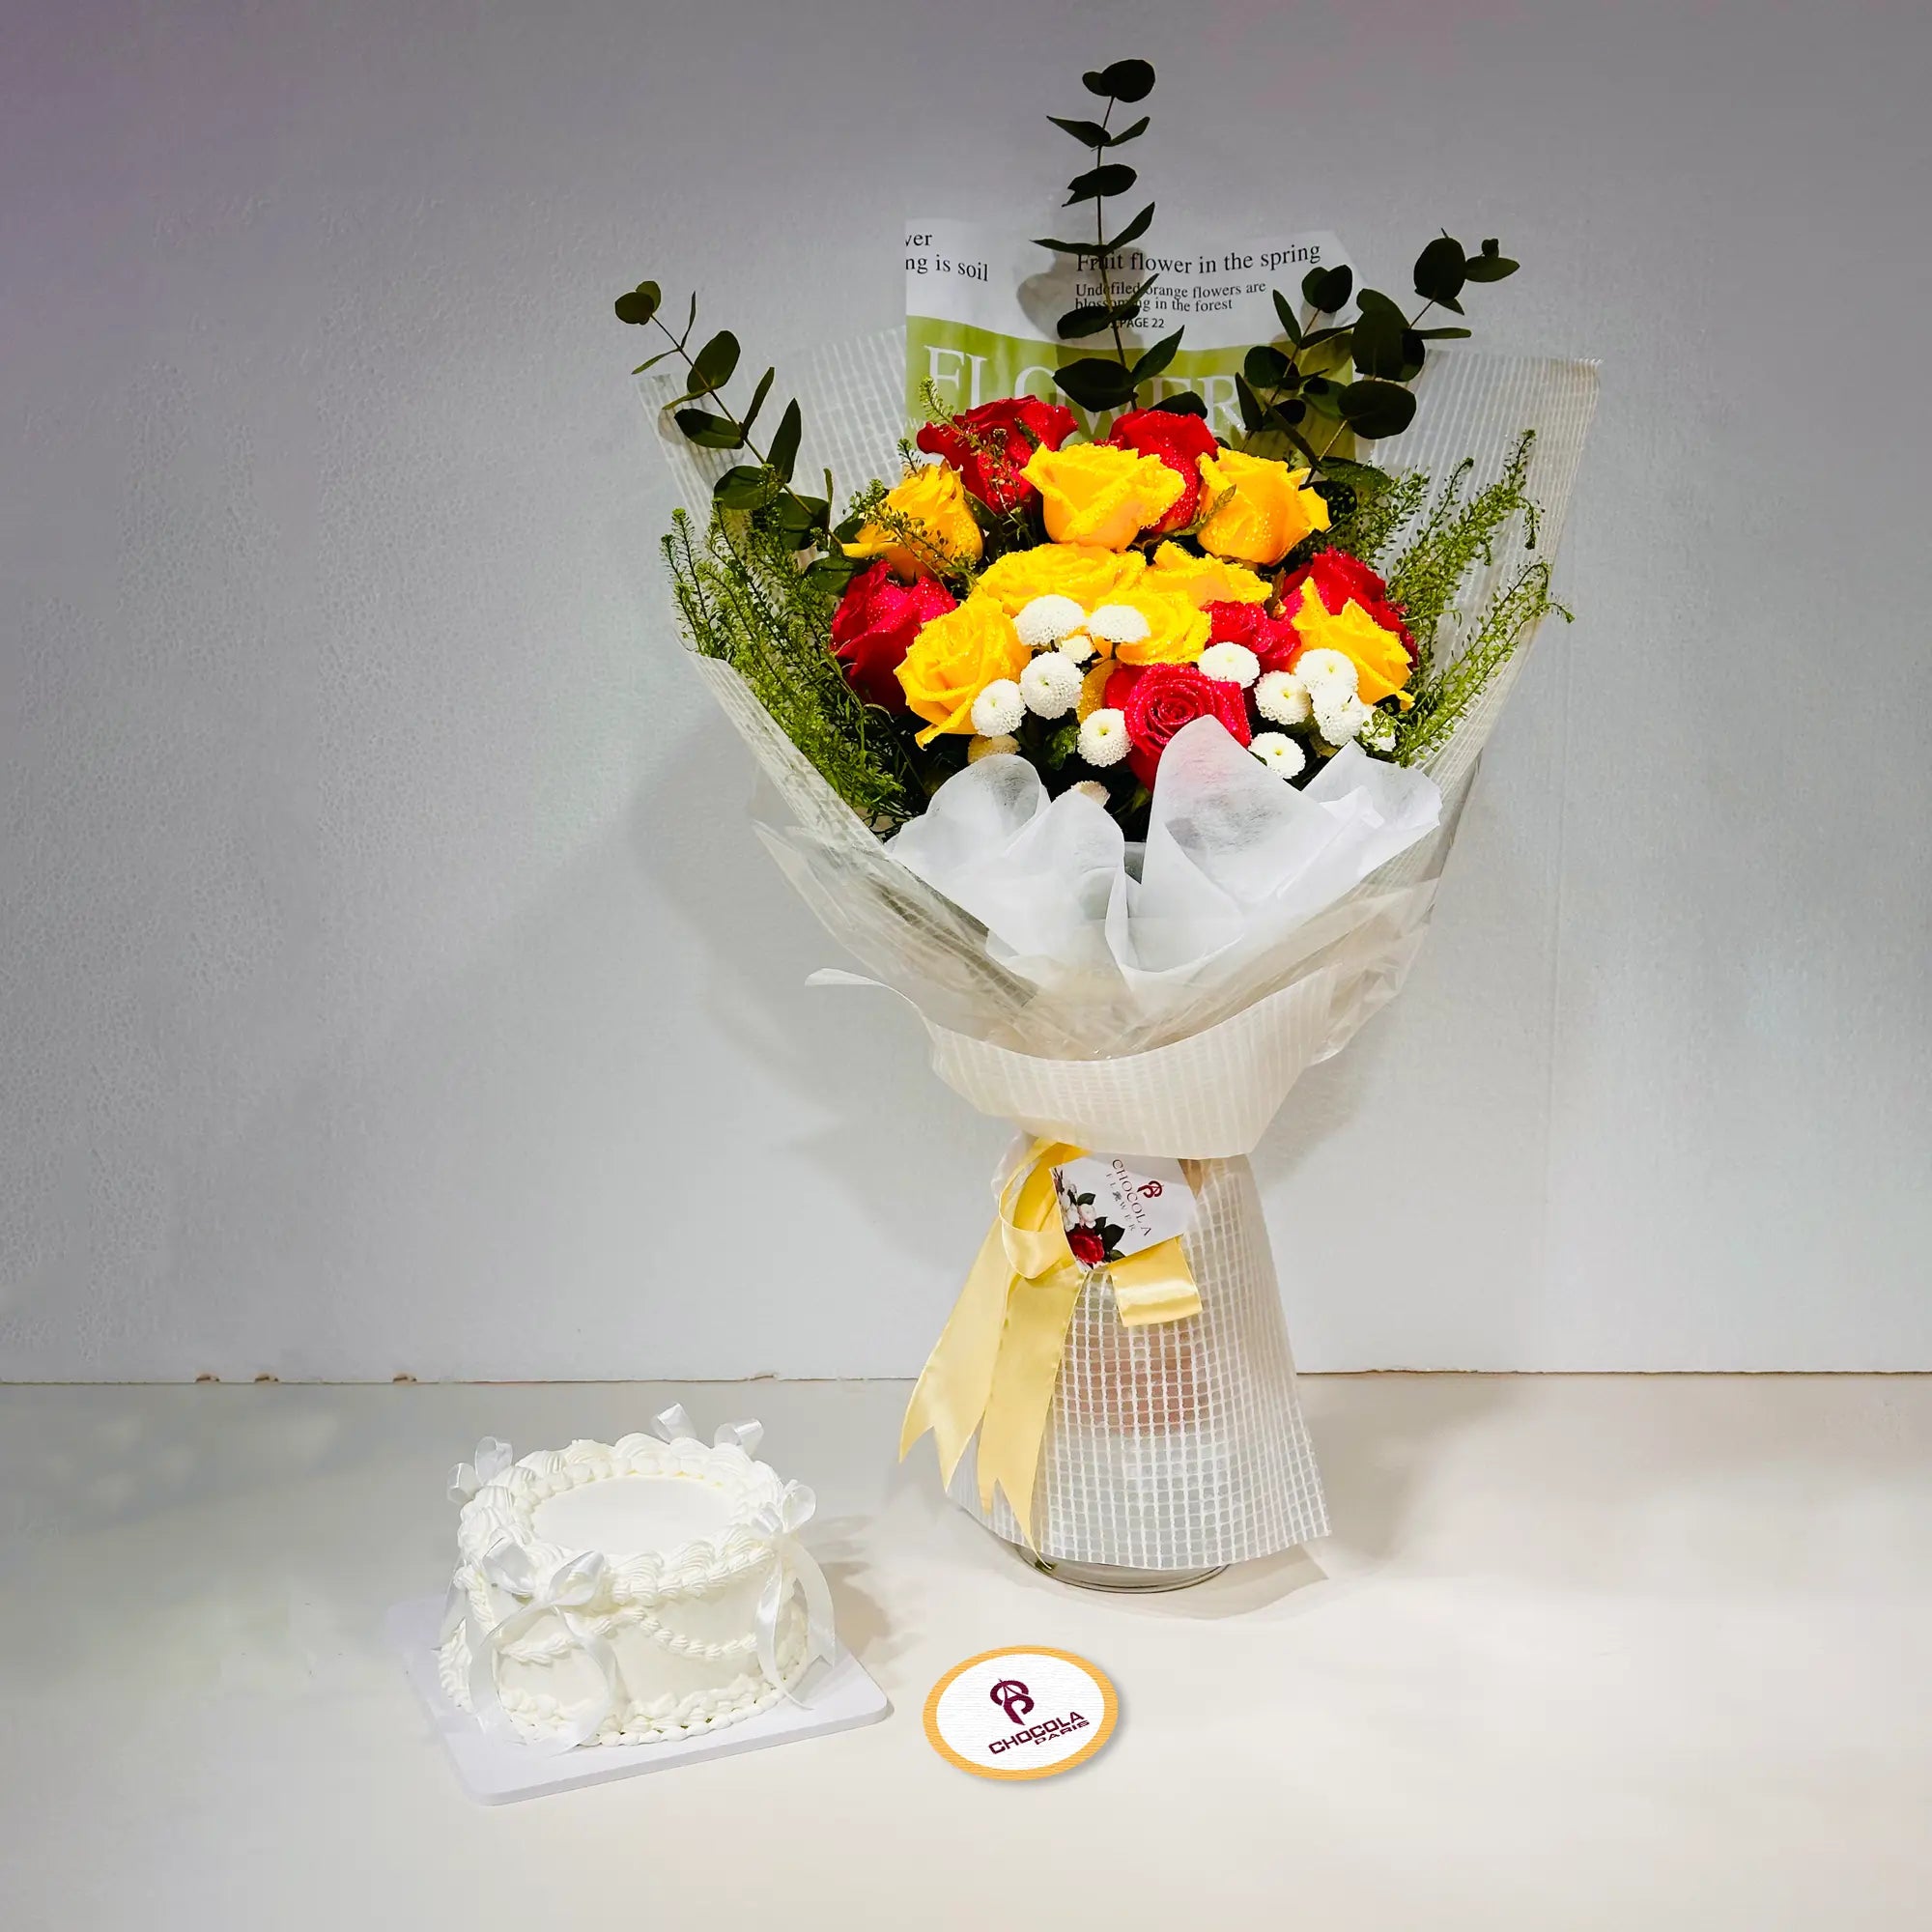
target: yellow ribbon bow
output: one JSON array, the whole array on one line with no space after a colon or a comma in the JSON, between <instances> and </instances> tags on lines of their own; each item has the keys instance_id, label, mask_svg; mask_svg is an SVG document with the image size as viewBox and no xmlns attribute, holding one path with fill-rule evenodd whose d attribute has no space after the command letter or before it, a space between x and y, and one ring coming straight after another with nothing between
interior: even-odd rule
<instances>
[{"instance_id":1,"label":"yellow ribbon bow","mask_svg":"<svg viewBox=\"0 0 1932 1932\"><path fill-rule=\"evenodd\" d=\"M977 1476L981 1508L990 1511L996 1485L1006 1496L1028 1546L1035 1548L1033 1502L1039 1455L1071 1318L1090 1272L1072 1255L1060 1212L1052 1170L1086 1151L1071 1144L1037 1139L997 1187L997 1215L910 1400L902 1430L900 1458L929 1430L934 1434L944 1479L949 1486L959 1460L978 1430ZM1123 1325L1176 1321L1200 1313L1201 1301L1178 1236L1105 1266Z\"/></svg>"}]
</instances>

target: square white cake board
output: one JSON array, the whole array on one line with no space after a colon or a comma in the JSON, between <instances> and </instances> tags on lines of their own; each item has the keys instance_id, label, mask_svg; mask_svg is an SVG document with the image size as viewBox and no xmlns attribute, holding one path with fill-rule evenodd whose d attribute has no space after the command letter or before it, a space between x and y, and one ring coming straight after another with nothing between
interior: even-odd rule
<instances>
[{"instance_id":1,"label":"square white cake board","mask_svg":"<svg viewBox=\"0 0 1932 1932\"><path fill-rule=\"evenodd\" d=\"M850 1652L841 1646L833 1662L813 1664L798 1688L798 1699L786 1697L750 1719L694 1738L610 1747L584 1747L568 1752L546 1754L488 1738L470 1716L452 1707L438 1681L437 1645L445 1601L428 1597L393 1605L384 1618L385 1634L400 1656L407 1676L445 1742L461 1782L472 1797L488 1804L502 1804L835 1733L878 1722L892 1710L888 1698Z\"/></svg>"}]
</instances>

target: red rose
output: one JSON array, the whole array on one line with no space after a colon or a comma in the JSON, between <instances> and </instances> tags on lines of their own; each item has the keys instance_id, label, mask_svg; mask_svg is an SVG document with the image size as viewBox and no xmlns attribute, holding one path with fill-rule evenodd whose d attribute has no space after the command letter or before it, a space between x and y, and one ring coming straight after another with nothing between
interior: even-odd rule
<instances>
[{"instance_id":1,"label":"red rose","mask_svg":"<svg viewBox=\"0 0 1932 1932\"><path fill-rule=\"evenodd\" d=\"M1215 601L1204 607L1210 623L1210 641L1230 641L1242 644L1255 653L1263 671L1285 668L1302 642L1288 616L1270 616L1263 604Z\"/></svg>"},{"instance_id":2,"label":"red rose","mask_svg":"<svg viewBox=\"0 0 1932 1932\"><path fill-rule=\"evenodd\" d=\"M1291 613L1299 607L1298 590L1311 582L1324 608L1332 614L1339 614L1349 601L1354 602L1380 627L1396 636L1412 665L1416 660L1416 648L1403 618L1402 609L1389 601L1387 584L1372 568L1344 551L1330 550L1317 554L1309 563L1285 578L1279 589L1283 609Z\"/></svg>"},{"instance_id":3,"label":"red rose","mask_svg":"<svg viewBox=\"0 0 1932 1932\"><path fill-rule=\"evenodd\" d=\"M904 691L895 673L923 624L954 607L956 600L937 579L923 574L907 584L895 577L887 560L882 558L855 576L849 582L830 624L833 646L849 682L866 701L898 714L907 711Z\"/></svg>"},{"instance_id":4,"label":"red rose","mask_svg":"<svg viewBox=\"0 0 1932 1932\"><path fill-rule=\"evenodd\" d=\"M1109 678L1105 693L1105 705L1122 710L1129 740L1128 764L1143 783L1152 789L1160 758L1169 741L1186 724L1201 717L1216 717L1240 745L1248 745L1251 734L1244 691L1234 683L1207 678L1194 665L1162 663L1141 668L1123 667Z\"/></svg>"},{"instance_id":5,"label":"red rose","mask_svg":"<svg viewBox=\"0 0 1932 1932\"><path fill-rule=\"evenodd\" d=\"M1104 1264L1106 1258L1104 1244L1097 1231L1085 1227L1076 1227L1066 1232L1068 1247L1076 1261L1086 1267L1096 1267Z\"/></svg>"},{"instance_id":6,"label":"red rose","mask_svg":"<svg viewBox=\"0 0 1932 1932\"><path fill-rule=\"evenodd\" d=\"M1056 451L1077 425L1069 409L1028 396L993 401L952 417L948 423L924 425L915 437L919 449L936 455L960 473L968 491L997 512L1009 512L1030 502L1037 493L1020 472L1037 446Z\"/></svg>"},{"instance_id":7,"label":"red rose","mask_svg":"<svg viewBox=\"0 0 1932 1932\"><path fill-rule=\"evenodd\" d=\"M1113 445L1154 456L1182 477L1186 486L1180 498L1152 529L1156 534L1177 531L1193 521L1198 510L1202 484L1197 459L1218 449L1218 441L1202 417L1155 408L1129 412L1117 419L1107 440Z\"/></svg>"}]
</instances>

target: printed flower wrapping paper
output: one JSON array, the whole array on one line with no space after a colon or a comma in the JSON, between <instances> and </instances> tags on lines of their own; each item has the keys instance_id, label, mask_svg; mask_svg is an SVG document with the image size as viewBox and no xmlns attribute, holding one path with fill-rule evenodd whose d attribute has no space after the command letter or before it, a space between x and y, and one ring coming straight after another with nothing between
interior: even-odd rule
<instances>
[{"instance_id":1,"label":"printed flower wrapping paper","mask_svg":"<svg viewBox=\"0 0 1932 1932\"><path fill-rule=\"evenodd\" d=\"M1199 1218L1182 1242L1201 1306L1189 1320L1125 1326L1104 1271L1084 1282L1069 1319L1030 1511L974 1483L970 1456L952 1472L951 1493L997 1533L1061 1560L1155 1570L1194 1569L1269 1554L1323 1533L1321 1490L1296 1398L1280 1292L1248 1157L1305 1067L1335 1053L1399 988L1419 947L1480 751L1527 652L1520 647L1440 749L1418 768L1378 762L1346 750L1304 787L1292 790L1218 727L1180 718L1166 748L1144 851L1131 850L1113 817L1074 791L1048 801L1022 760L973 762L946 783L928 810L883 842L787 738L728 664L700 655L692 662L756 756L790 822L760 822L759 834L801 896L869 977L912 1002L928 1029L934 1070L972 1105L1043 1140L1190 1162ZM1418 381L1418 426L1379 446L1385 467L1446 473L1472 458L1479 477L1501 469L1524 430L1536 431L1525 486L1539 507L1538 552L1554 554L1596 394L1596 364L1459 353L1435 358ZM903 331L894 330L802 356L787 372L809 426L801 466L848 479L892 473L902 424ZM703 519L724 457L666 432L662 442L687 506ZM1524 564L1527 535L1515 526L1460 587L1456 609L1473 614ZM1072 475L1067 516L1099 518L1138 482ZM654 414L679 391L668 376L639 384ZM1260 503L1247 514L1296 515L1293 503Z\"/></svg>"}]
</instances>

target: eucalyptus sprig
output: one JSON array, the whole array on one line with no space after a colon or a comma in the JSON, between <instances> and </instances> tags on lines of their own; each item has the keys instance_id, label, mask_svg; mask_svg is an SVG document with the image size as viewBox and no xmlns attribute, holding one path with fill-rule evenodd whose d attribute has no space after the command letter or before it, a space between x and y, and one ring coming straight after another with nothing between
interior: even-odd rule
<instances>
[{"instance_id":1,"label":"eucalyptus sprig","mask_svg":"<svg viewBox=\"0 0 1932 1932\"><path fill-rule=\"evenodd\" d=\"M702 448L746 450L755 461L731 467L713 485L714 501L721 510L770 511L768 523L799 551L823 547L829 539L832 480L828 473L824 497L802 495L791 486L804 424L798 402L790 400L762 450L751 435L775 381L775 368L765 369L741 417L725 403L722 392L737 369L741 354L737 337L726 329L713 334L693 354L689 347L696 317L696 296L693 295L685 327L674 334L662 320L662 293L657 282L645 281L614 299L616 320L631 326L655 327L670 345L635 368L635 376L674 355L686 365L686 391L668 405L674 424L687 440Z\"/></svg>"},{"instance_id":2,"label":"eucalyptus sprig","mask_svg":"<svg viewBox=\"0 0 1932 1932\"><path fill-rule=\"evenodd\" d=\"M1095 164L1070 181L1065 207L1091 201L1094 210L1094 235L1092 242L1039 237L1037 245L1096 263L1101 301L1073 307L1058 319L1057 333L1064 342L1110 332L1115 354L1078 358L1056 372L1057 385L1076 403L1094 412L1118 410L1135 401L1139 387L1166 368L1179 349L1183 330L1176 328L1137 355L1131 355L1122 330L1140 317L1142 302L1158 278L1156 273L1117 297L1110 258L1149 231L1156 207L1150 201L1116 235L1107 235L1105 203L1133 187L1139 176L1133 167L1102 156L1146 133L1151 118L1145 115L1121 131L1110 128L1115 106L1144 100L1155 85L1155 70L1146 61L1129 58L1082 75L1087 91L1108 101L1101 121L1049 116L1048 120L1094 153Z\"/></svg>"},{"instance_id":3,"label":"eucalyptus sprig","mask_svg":"<svg viewBox=\"0 0 1932 1932\"><path fill-rule=\"evenodd\" d=\"M1519 263L1501 254L1497 239L1486 239L1473 256L1446 233L1427 244L1413 265L1413 287L1421 305L1411 314L1384 292L1365 287L1355 298L1356 315L1352 323L1337 320L1355 293L1353 271L1346 266L1312 270L1303 280L1304 316L1277 290L1272 298L1288 348L1263 344L1249 351L1235 385L1247 444L1261 435L1280 434L1317 469L1323 469L1344 431L1369 441L1399 435L1413 419L1417 401L1409 386L1424 367L1430 341L1468 338L1466 327L1418 327L1433 308L1462 315L1462 292L1467 284L1500 281L1518 270ZM1327 439L1318 447L1308 432L1314 418L1327 425ZM1353 379L1344 382L1333 373L1352 365Z\"/></svg>"}]
</instances>

